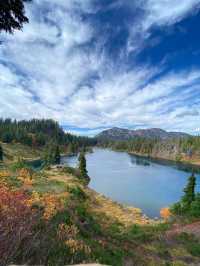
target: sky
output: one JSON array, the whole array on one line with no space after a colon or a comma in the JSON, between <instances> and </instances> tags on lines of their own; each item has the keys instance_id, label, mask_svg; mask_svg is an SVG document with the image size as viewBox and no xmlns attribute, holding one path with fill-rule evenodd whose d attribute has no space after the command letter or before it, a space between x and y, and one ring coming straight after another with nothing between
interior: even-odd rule
<instances>
[{"instance_id":1,"label":"sky","mask_svg":"<svg viewBox=\"0 0 200 266\"><path fill-rule=\"evenodd\" d=\"M57 120L65 130L77 134L92 136L107 128L120 127L132 129L145 128L160 128L170 131L181 131L200 135L200 0L66 0L34 0L26 5L26 12L30 22L24 26L23 31L17 31L12 35L0 32L0 117L17 119L50 118Z\"/></svg>"}]
</instances>

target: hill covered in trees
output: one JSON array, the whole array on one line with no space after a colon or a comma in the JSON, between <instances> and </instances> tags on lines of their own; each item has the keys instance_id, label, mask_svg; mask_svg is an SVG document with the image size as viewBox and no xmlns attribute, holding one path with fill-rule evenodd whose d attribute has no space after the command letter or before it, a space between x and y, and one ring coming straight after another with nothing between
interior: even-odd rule
<instances>
[{"instance_id":1,"label":"hill covered in trees","mask_svg":"<svg viewBox=\"0 0 200 266\"><path fill-rule=\"evenodd\" d=\"M19 121L8 119L0 119L0 141L7 143L19 143L35 147L41 147L46 145L50 142L56 143L59 145L64 145L69 146L72 152L78 149L78 147L90 146L95 144L95 139L85 137L81 137L75 136L69 133L65 133L63 129L59 125L56 121L49 119L33 119L28 121L22 120L24 121Z\"/></svg>"},{"instance_id":2,"label":"hill covered in trees","mask_svg":"<svg viewBox=\"0 0 200 266\"><path fill-rule=\"evenodd\" d=\"M102 138L98 138L98 145L102 147L110 148L115 150L126 151L130 153L156 158L171 160L179 162L185 162L200 165L200 136L189 136L189 135L185 137L177 137L165 139L157 138L142 137L138 136L123 140L117 140Z\"/></svg>"},{"instance_id":3,"label":"hill covered in trees","mask_svg":"<svg viewBox=\"0 0 200 266\"><path fill-rule=\"evenodd\" d=\"M162 129L158 128L143 129L133 130L123 128L119 128L116 127L103 131L97 135L97 138L107 140L116 140L120 141L125 140L129 140L135 138L142 137L140 138L154 139L158 139L162 140L176 138L182 138L189 137L189 134L188 134L181 132L168 132Z\"/></svg>"}]
</instances>

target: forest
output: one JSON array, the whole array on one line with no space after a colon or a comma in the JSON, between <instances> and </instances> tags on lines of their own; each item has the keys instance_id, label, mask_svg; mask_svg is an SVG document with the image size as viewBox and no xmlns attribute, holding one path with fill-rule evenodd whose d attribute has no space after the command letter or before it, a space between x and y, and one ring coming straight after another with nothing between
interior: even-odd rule
<instances>
[{"instance_id":1,"label":"forest","mask_svg":"<svg viewBox=\"0 0 200 266\"><path fill-rule=\"evenodd\" d=\"M41 147L46 145L51 142L55 143L59 145L64 145L69 146L72 151L76 151L79 147L92 146L96 144L96 140L86 137L82 137L73 135L69 133L65 133L63 129L59 125L56 121L49 119L40 119L42 120L36 119L19 121L8 119L0 119L0 141L5 143L9 143L14 142L23 144L34 147Z\"/></svg>"},{"instance_id":2,"label":"forest","mask_svg":"<svg viewBox=\"0 0 200 266\"><path fill-rule=\"evenodd\" d=\"M158 138L151 138L135 137L129 140L120 141L108 140L101 139L98 141L98 145L104 147L111 148L115 150L126 151L132 153L158 158L173 159L171 160L181 161L185 159L189 161L193 158L200 158L200 136L191 136L183 138L177 138L162 140Z\"/></svg>"}]
</instances>

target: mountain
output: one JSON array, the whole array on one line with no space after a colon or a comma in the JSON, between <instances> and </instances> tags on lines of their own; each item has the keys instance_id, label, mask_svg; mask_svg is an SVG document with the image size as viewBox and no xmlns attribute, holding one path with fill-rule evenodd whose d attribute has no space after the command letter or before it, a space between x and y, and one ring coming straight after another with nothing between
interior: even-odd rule
<instances>
[{"instance_id":1,"label":"mountain","mask_svg":"<svg viewBox=\"0 0 200 266\"><path fill-rule=\"evenodd\" d=\"M113 128L103 131L96 136L97 138L111 140L127 140L135 137L152 138L157 138L163 140L173 138L182 138L190 136L191 135L181 132L168 132L164 130L158 128L144 129L132 130L114 127L115 128Z\"/></svg>"}]
</instances>

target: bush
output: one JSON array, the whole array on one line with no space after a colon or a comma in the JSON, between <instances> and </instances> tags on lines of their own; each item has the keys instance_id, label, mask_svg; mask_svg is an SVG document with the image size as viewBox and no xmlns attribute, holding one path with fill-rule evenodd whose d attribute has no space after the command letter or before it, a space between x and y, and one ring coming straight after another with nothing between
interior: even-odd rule
<instances>
[{"instance_id":1,"label":"bush","mask_svg":"<svg viewBox=\"0 0 200 266\"><path fill-rule=\"evenodd\" d=\"M28 246L28 241L31 240L31 236L33 235L33 228L36 224L37 220L37 216L36 211L32 210L32 209L28 204L29 197L24 193L19 191L15 192L11 191L1 185L0 190L0 265L7 265L12 262L20 248L20 247L25 240L27 240L26 243Z\"/></svg>"},{"instance_id":2,"label":"bush","mask_svg":"<svg viewBox=\"0 0 200 266\"><path fill-rule=\"evenodd\" d=\"M69 188L69 192L72 194L72 198L75 199L82 200L80 201L85 200L87 199L87 196L83 190L78 186L74 187Z\"/></svg>"},{"instance_id":3,"label":"bush","mask_svg":"<svg viewBox=\"0 0 200 266\"><path fill-rule=\"evenodd\" d=\"M184 245L188 252L193 256L195 256L200 257L200 244L199 240L194 237L196 236L183 232L185 233L181 233L177 238L178 241L183 245Z\"/></svg>"},{"instance_id":4,"label":"bush","mask_svg":"<svg viewBox=\"0 0 200 266\"><path fill-rule=\"evenodd\" d=\"M200 243L190 243L192 244L188 244L187 248L188 252L191 252L189 253L193 256L200 257Z\"/></svg>"},{"instance_id":5,"label":"bush","mask_svg":"<svg viewBox=\"0 0 200 266\"><path fill-rule=\"evenodd\" d=\"M11 167L12 170L15 171L19 170L23 168L28 168L27 164L25 162L22 158L18 158L17 161L12 164Z\"/></svg>"},{"instance_id":6,"label":"bush","mask_svg":"<svg viewBox=\"0 0 200 266\"><path fill-rule=\"evenodd\" d=\"M175 215L180 215L178 216L182 215L182 207L180 202L178 202L174 204L173 205L170 209L171 213Z\"/></svg>"},{"instance_id":7,"label":"bush","mask_svg":"<svg viewBox=\"0 0 200 266\"><path fill-rule=\"evenodd\" d=\"M125 237L129 240L133 240L140 241L143 243L150 240L152 237L152 232L149 232L140 226L138 225L132 225L127 234L127 237Z\"/></svg>"},{"instance_id":8,"label":"bush","mask_svg":"<svg viewBox=\"0 0 200 266\"><path fill-rule=\"evenodd\" d=\"M78 170L72 167L66 166L63 168L63 172L69 174L79 177L78 175L79 175L78 171L76 171Z\"/></svg>"},{"instance_id":9,"label":"bush","mask_svg":"<svg viewBox=\"0 0 200 266\"><path fill-rule=\"evenodd\" d=\"M195 201L192 202L190 212L191 216L196 218L200 217L200 194L199 192L196 196Z\"/></svg>"}]
</instances>

